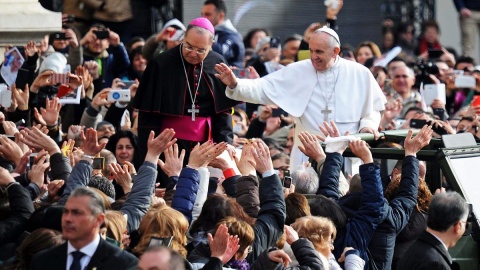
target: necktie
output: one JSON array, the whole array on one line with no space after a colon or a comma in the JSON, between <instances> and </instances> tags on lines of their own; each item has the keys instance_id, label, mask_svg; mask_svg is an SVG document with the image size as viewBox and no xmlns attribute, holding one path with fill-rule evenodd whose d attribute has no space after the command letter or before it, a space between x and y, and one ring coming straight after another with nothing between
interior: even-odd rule
<instances>
[{"instance_id":1,"label":"necktie","mask_svg":"<svg viewBox=\"0 0 480 270\"><path fill-rule=\"evenodd\" d=\"M81 266L80 261L81 259L85 254L77 250L77 251L72 252L71 254L73 257L73 261L70 267L70 270L81 270Z\"/></svg>"}]
</instances>

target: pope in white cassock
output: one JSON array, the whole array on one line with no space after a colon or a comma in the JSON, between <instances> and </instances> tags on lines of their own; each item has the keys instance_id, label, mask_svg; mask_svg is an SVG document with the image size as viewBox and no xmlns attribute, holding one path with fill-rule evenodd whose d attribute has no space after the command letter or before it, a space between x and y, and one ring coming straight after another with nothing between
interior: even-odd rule
<instances>
[{"instance_id":1,"label":"pope in white cassock","mask_svg":"<svg viewBox=\"0 0 480 270\"><path fill-rule=\"evenodd\" d=\"M229 67L224 64L216 65L217 76L227 85L226 94L231 99L260 104L277 105L295 118L296 122L294 146L291 155L291 166L293 167L309 159L296 147L301 144L297 135L304 130L323 136L319 128L323 122L333 120L342 134L348 131L352 133L363 132L376 133L381 119L381 113L385 108L386 99L379 86L369 69L358 63L339 57L340 47L339 37L335 31L329 28L324 27L315 31L309 41L310 59L293 63L280 70L258 79L237 79Z\"/></svg>"}]
</instances>

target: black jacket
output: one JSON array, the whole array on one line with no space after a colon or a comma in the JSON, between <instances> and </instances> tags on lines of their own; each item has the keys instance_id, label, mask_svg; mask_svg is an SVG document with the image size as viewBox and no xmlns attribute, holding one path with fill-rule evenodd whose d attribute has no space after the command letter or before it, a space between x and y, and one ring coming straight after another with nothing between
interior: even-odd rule
<instances>
[{"instance_id":1,"label":"black jacket","mask_svg":"<svg viewBox=\"0 0 480 270\"><path fill-rule=\"evenodd\" d=\"M20 235L22 234L26 227L27 222L34 210L30 195L27 190L23 188L20 184L13 184L8 187L8 196L10 207L10 214L8 218L0 221L0 246L11 242L15 242Z\"/></svg>"},{"instance_id":2,"label":"black jacket","mask_svg":"<svg viewBox=\"0 0 480 270\"><path fill-rule=\"evenodd\" d=\"M430 232L425 231L419 238L410 248L400 262L399 269L420 270L426 269L433 270L448 270L452 269L452 260L450 255L444 246L436 237L429 233Z\"/></svg>"},{"instance_id":3,"label":"black jacket","mask_svg":"<svg viewBox=\"0 0 480 270\"><path fill-rule=\"evenodd\" d=\"M91 269L96 268L97 270L106 269L137 269L138 260L135 256L108 243L101 238L99 244L89 263L85 269ZM41 252L37 254L33 257L32 262L29 269L33 270L37 269L40 270L44 269L55 270L65 270L67 263L67 241L64 244Z\"/></svg>"}]
</instances>

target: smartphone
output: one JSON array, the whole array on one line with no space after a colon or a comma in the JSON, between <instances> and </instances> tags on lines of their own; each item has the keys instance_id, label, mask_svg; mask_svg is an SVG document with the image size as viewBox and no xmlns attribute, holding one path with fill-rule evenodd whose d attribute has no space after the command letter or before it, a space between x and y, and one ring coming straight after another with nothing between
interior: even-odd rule
<instances>
[{"instance_id":1,"label":"smartphone","mask_svg":"<svg viewBox=\"0 0 480 270\"><path fill-rule=\"evenodd\" d=\"M66 37L66 33L64 32L57 32L52 34L52 38L55 40L66 40L70 39Z\"/></svg>"},{"instance_id":2,"label":"smartphone","mask_svg":"<svg viewBox=\"0 0 480 270\"><path fill-rule=\"evenodd\" d=\"M473 98L472 102L472 106L477 107L475 106L480 106L480 95L475 95Z\"/></svg>"},{"instance_id":3,"label":"smartphone","mask_svg":"<svg viewBox=\"0 0 480 270\"><path fill-rule=\"evenodd\" d=\"M173 239L173 235L172 237L165 238L151 237L149 243L148 248L160 246L170 247Z\"/></svg>"},{"instance_id":4,"label":"smartphone","mask_svg":"<svg viewBox=\"0 0 480 270\"><path fill-rule=\"evenodd\" d=\"M97 38L98 39L107 39L111 36L110 35L109 31L105 30L99 31L101 30L94 30L93 32Z\"/></svg>"},{"instance_id":5,"label":"smartphone","mask_svg":"<svg viewBox=\"0 0 480 270\"><path fill-rule=\"evenodd\" d=\"M54 84L68 84L69 82L69 77L67 73L55 73L50 76L50 81Z\"/></svg>"},{"instance_id":6,"label":"smartphone","mask_svg":"<svg viewBox=\"0 0 480 270\"><path fill-rule=\"evenodd\" d=\"M283 187L288 188L290 188L292 183L292 177L290 175L290 170L284 170L283 185Z\"/></svg>"},{"instance_id":7,"label":"smartphone","mask_svg":"<svg viewBox=\"0 0 480 270\"><path fill-rule=\"evenodd\" d=\"M31 155L30 153L29 160L29 169L31 169L35 163L35 158L37 157L38 153L32 153Z\"/></svg>"},{"instance_id":8,"label":"smartphone","mask_svg":"<svg viewBox=\"0 0 480 270\"><path fill-rule=\"evenodd\" d=\"M436 116L438 116L438 119L442 121L445 121L445 110L442 108L433 108L433 114Z\"/></svg>"},{"instance_id":9,"label":"smartphone","mask_svg":"<svg viewBox=\"0 0 480 270\"><path fill-rule=\"evenodd\" d=\"M270 40L270 48L279 48L280 44L280 38L278 37L272 37Z\"/></svg>"},{"instance_id":10,"label":"smartphone","mask_svg":"<svg viewBox=\"0 0 480 270\"><path fill-rule=\"evenodd\" d=\"M65 23L74 23L75 21L75 16L71 14L68 14L66 18Z\"/></svg>"},{"instance_id":11,"label":"smartphone","mask_svg":"<svg viewBox=\"0 0 480 270\"><path fill-rule=\"evenodd\" d=\"M93 169L99 170L103 170L105 166L105 161L104 157L97 157L93 159L93 161L92 165Z\"/></svg>"},{"instance_id":12,"label":"smartphone","mask_svg":"<svg viewBox=\"0 0 480 270\"><path fill-rule=\"evenodd\" d=\"M130 90L126 89L128 90L112 90L108 93L107 97L107 101L110 102L114 102L118 101L123 102L129 102L131 99Z\"/></svg>"},{"instance_id":13,"label":"smartphone","mask_svg":"<svg viewBox=\"0 0 480 270\"><path fill-rule=\"evenodd\" d=\"M456 88L475 88L476 86L476 82L475 77L468 75L459 75L455 77L455 79L454 83Z\"/></svg>"},{"instance_id":14,"label":"smartphone","mask_svg":"<svg viewBox=\"0 0 480 270\"><path fill-rule=\"evenodd\" d=\"M245 68L240 68L236 69L233 69L233 72L237 78L249 78L250 73L249 69Z\"/></svg>"},{"instance_id":15,"label":"smartphone","mask_svg":"<svg viewBox=\"0 0 480 270\"><path fill-rule=\"evenodd\" d=\"M284 110L283 110L279 108L275 109L273 109L272 112L272 117L281 117L279 116L284 115Z\"/></svg>"},{"instance_id":16,"label":"smartphone","mask_svg":"<svg viewBox=\"0 0 480 270\"><path fill-rule=\"evenodd\" d=\"M127 81L123 81L121 82L125 84L125 89L129 89L131 85L135 84L137 82L134 80L131 80Z\"/></svg>"},{"instance_id":17,"label":"smartphone","mask_svg":"<svg viewBox=\"0 0 480 270\"><path fill-rule=\"evenodd\" d=\"M428 51L428 55L429 59L436 59L440 58L443 54L443 51L439 49L429 49Z\"/></svg>"},{"instance_id":18,"label":"smartphone","mask_svg":"<svg viewBox=\"0 0 480 270\"><path fill-rule=\"evenodd\" d=\"M421 119L411 119L410 122L410 127L420 129L427 124L427 120Z\"/></svg>"},{"instance_id":19,"label":"smartphone","mask_svg":"<svg viewBox=\"0 0 480 270\"><path fill-rule=\"evenodd\" d=\"M0 92L0 105L5 108L9 108L11 106L12 102L12 91L7 89Z\"/></svg>"}]
</instances>

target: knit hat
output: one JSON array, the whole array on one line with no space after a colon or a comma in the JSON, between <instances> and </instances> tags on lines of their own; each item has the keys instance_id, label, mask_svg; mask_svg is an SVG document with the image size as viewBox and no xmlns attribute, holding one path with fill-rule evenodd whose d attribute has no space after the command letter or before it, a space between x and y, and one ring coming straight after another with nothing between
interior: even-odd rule
<instances>
[{"instance_id":1,"label":"knit hat","mask_svg":"<svg viewBox=\"0 0 480 270\"><path fill-rule=\"evenodd\" d=\"M207 18L201 17L193 20L188 24L192 26L197 26L203 28L207 30L213 34L215 34L214 27L210 21Z\"/></svg>"},{"instance_id":2,"label":"knit hat","mask_svg":"<svg viewBox=\"0 0 480 270\"><path fill-rule=\"evenodd\" d=\"M64 73L67 64L67 60L63 54L56 52L54 52L48 56L44 59L40 66L39 71L40 74L44 72L45 71L50 70L56 73Z\"/></svg>"},{"instance_id":3,"label":"knit hat","mask_svg":"<svg viewBox=\"0 0 480 270\"><path fill-rule=\"evenodd\" d=\"M323 26L323 27L316 30L315 33L322 32L326 33L333 37L339 44L340 46L340 40L338 34L332 29L325 26Z\"/></svg>"}]
</instances>

